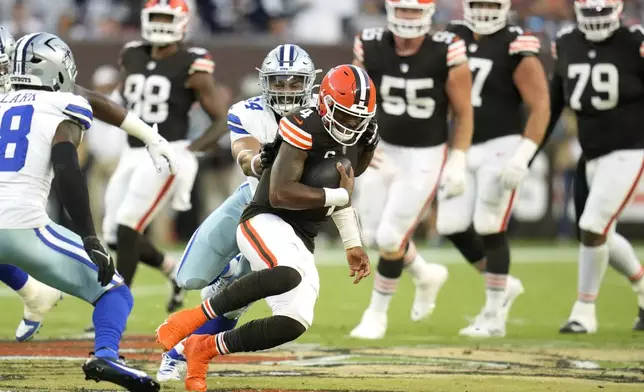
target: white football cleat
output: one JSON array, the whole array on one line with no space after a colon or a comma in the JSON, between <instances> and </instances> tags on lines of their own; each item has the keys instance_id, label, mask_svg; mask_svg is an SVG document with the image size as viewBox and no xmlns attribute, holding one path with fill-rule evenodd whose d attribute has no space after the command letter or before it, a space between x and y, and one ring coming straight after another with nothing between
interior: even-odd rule
<instances>
[{"instance_id":1,"label":"white football cleat","mask_svg":"<svg viewBox=\"0 0 644 392\"><path fill-rule=\"evenodd\" d=\"M387 327L387 314L383 312L377 312L367 308L363 315L360 324L350 332L350 337L358 339L371 340L375 340L384 338Z\"/></svg>"},{"instance_id":2,"label":"white football cleat","mask_svg":"<svg viewBox=\"0 0 644 392\"><path fill-rule=\"evenodd\" d=\"M576 301L574 305L570 316L566 324L560 328L560 333L587 334L592 334L597 332L597 322L594 303L587 303Z\"/></svg>"},{"instance_id":3,"label":"white football cleat","mask_svg":"<svg viewBox=\"0 0 644 392\"><path fill-rule=\"evenodd\" d=\"M502 315L507 322L508 315L511 307L513 303L517 297L524 293L525 290L520 280L512 276L508 276L507 282L506 289L504 293L504 298L502 308Z\"/></svg>"},{"instance_id":4,"label":"white football cleat","mask_svg":"<svg viewBox=\"0 0 644 392\"><path fill-rule=\"evenodd\" d=\"M413 275L413 280L416 287L415 296L410 315L412 321L417 322L430 316L433 312L436 306L436 300L438 293L444 284L448 277L448 271L445 266L438 264L429 264L424 262L418 264L422 266L421 276L417 277Z\"/></svg>"},{"instance_id":5,"label":"white football cleat","mask_svg":"<svg viewBox=\"0 0 644 392\"><path fill-rule=\"evenodd\" d=\"M62 292L59 290L46 285L30 277L26 284L32 285L29 290L35 294L28 297L23 297L24 309L23 318L16 330L15 336L18 342L24 342L32 339L42 326L43 321L46 313L56 305L58 301L62 299Z\"/></svg>"},{"instance_id":6,"label":"white football cleat","mask_svg":"<svg viewBox=\"0 0 644 392\"><path fill-rule=\"evenodd\" d=\"M464 328L459 331L459 335L468 337L477 338L504 337L506 333L506 328L504 315L503 311L489 311L484 308L480 315L478 315L473 323L467 327Z\"/></svg>"},{"instance_id":7,"label":"white football cleat","mask_svg":"<svg viewBox=\"0 0 644 392\"><path fill-rule=\"evenodd\" d=\"M167 353L163 353L160 366L156 376L158 382L178 381L182 381L186 372L187 364L185 360L175 359L171 358Z\"/></svg>"}]
</instances>

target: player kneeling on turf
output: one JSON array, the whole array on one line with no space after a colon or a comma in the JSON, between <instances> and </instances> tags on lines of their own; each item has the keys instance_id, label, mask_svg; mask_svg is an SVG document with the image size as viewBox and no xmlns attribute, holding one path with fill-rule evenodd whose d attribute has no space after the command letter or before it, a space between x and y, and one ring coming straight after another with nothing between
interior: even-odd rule
<instances>
[{"instance_id":1,"label":"player kneeling on turf","mask_svg":"<svg viewBox=\"0 0 644 392\"><path fill-rule=\"evenodd\" d=\"M196 391L206 391L205 377L209 361L219 355L268 349L296 339L310 327L319 290L319 276L313 260L314 239L326 218L332 215L342 237L351 271L355 284L370 273L369 260L361 245L359 228L350 201L353 188L353 166L359 176L366 168L377 143L377 130L372 121L376 111L374 84L365 71L355 66L341 65L331 70L321 83L317 110L301 108L281 119L276 142L279 148L274 164L264 172L253 200L243 213L237 232L237 239L241 252L250 262L253 272L240 279L198 307L173 314L157 330L158 341L165 350L171 348L210 319L242 307L262 298L266 299L273 313L272 317L252 321L236 329L214 335L192 335L184 342L187 365L186 389Z\"/></svg>"}]
</instances>

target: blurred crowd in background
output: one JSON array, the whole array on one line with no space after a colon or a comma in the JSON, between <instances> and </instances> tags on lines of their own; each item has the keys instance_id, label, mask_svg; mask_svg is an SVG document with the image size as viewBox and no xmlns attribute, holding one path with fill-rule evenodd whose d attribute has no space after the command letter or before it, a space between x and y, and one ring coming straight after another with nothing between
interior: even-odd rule
<instances>
[{"instance_id":1,"label":"blurred crowd in background","mask_svg":"<svg viewBox=\"0 0 644 392\"><path fill-rule=\"evenodd\" d=\"M253 41L262 40L308 44L350 44L354 35L365 27L386 26L384 0L186 0L192 13L192 20L189 26L189 39L197 42L232 37L252 37ZM0 24L17 36L36 31L50 31L70 40L121 40L140 39L140 13L144 0L1 0L0 5ZM202 159L200 172L193 194L193 210L177 215L170 212L157 221L151 228L155 235L162 242L187 241L196 226L233 191L244 178L230 155L229 141L225 136L220 143L220 151ZM564 240L574 238L574 226L569 217L571 190L575 164L580 154L580 148L576 138L576 126L573 115L566 113L562 118L554 137L552 169L554 174L554 199L553 211L558 218L557 236ZM97 229L101 227L104 191L108 180L126 143L124 134L116 129L110 132L100 128L108 126L97 121L95 126L88 132L82 153L88 177ZM542 39L544 51L550 47L550 41L560 28L574 22L573 0L513 0L512 22L530 30ZM462 16L462 2L458 0L437 0L437 10L434 20L438 28ZM93 88L108 94L119 84L119 72L109 64L94 71ZM256 77L250 77L239 86L228 86L230 104L240 99L261 94ZM644 0L626 1L624 18L627 23L640 23L644 14ZM195 136L207 126L209 119L197 106L192 116L191 131ZM420 227L419 234L431 241L440 241L433 229L433 216L430 212ZM233 89L239 91L241 96L233 96ZM55 201L52 215L56 215ZM328 238L332 238L334 233L328 232Z\"/></svg>"},{"instance_id":2,"label":"blurred crowd in background","mask_svg":"<svg viewBox=\"0 0 644 392\"><path fill-rule=\"evenodd\" d=\"M350 39L354 33L366 27L384 23L384 0L186 0L193 16L189 34L196 39L207 39L213 36L225 34L258 34L264 37L272 36L281 40L291 40L295 38L302 43L320 43L331 44ZM27 32L44 30L75 39L127 39L138 36L139 21L143 0L1 0L0 5L0 21L17 35ZM540 34L553 36L560 26L573 18L572 6L573 0L512 0L515 22ZM462 2L458 0L437 0L436 23L440 25L462 16ZM640 20L644 14L644 0L626 1L625 15L627 19Z\"/></svg>"}]
</instances>

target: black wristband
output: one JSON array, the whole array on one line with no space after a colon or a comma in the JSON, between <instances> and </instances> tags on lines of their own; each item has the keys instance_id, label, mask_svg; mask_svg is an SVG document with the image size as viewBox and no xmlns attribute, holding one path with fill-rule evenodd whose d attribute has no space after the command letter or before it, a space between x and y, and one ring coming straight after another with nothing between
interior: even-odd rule
<instances>
[{"instance_id":1,"label":"black wristband","mask_svg":"<svg viewBox=\"0 0 644 392\"><path fill-rule=\"evenodd\" d=\"M69 214L73 222L77 232L83 238L96 235L91 213L87 186L79 164L76 147L72 142L63 142L53 145L51 152L51 160L55 176L54 183L57 193L59 199Z\"/></svg>"}]
</instances>

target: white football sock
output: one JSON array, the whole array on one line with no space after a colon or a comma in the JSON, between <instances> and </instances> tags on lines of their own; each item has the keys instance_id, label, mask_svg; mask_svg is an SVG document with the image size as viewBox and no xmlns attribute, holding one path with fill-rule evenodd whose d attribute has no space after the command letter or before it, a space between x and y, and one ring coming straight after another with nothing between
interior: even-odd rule
<instances>
[{"instance_id":1,"label":"white football sock","mask_svg":"<svg viewBox=\"0 0 644 392\"><path fill-rule=\"evenodd\" d=\"M389 304L393 296L397 289L399 278L391 279L393 278L387 278L377 273L374 280L374 287L369 308L374 311L387 313Z\"/></svg>"},{"instance_id":2,"label":"white football sock","mask_svg":"<svg viewBox=\"0 0 644 392\"><path fill-rule=\"evenodd\" d=\"M594 303L598 294L600 287L602 281L608 265L609 249L606 243L596 247L589 247L584 245L580 245L578 272L578 301L588 303Z\"/></svg>"},{"instance_id":3,"label":"white football sock","mask_svg":"<svg viewBox=\"0 0 644 392\"><path fill-rule=\"evenodd\" d=\"M20 296L23 301L27 301L33 299L38 295L39 291L39 282L37 281L29 275L27 280L21 289L15 292Z\"/></svg>"},{"instance_id":4,"label":"white football sock","mask_svg":"<svg viewBox=\"0 0 644 392\"><path fill-rule=\"evenodd\" d=\"M420 254L418 253L414 242L410 242L407 250L405 254L404 259L405 269L415 278L420 278L424 270L422 264L428 264Z\"/></svg>"},{"instance_id":5,"label":"white football sock","mask_svg":"<svg viewBox=\"0 0 644 392\"><path fill-rule=\"evenodd\" d=\"M632 282L636 282L640 280L644 274L644 269L636 255L632 246L628 240L616 232L609 235L607 239L607 243L609 250L609 263L613 268Z\"/></svg>"},{"instance_id":6,"label":"white football sock","mask_svg":"<svg viewBox=\"0 0 644 392\"><path fill-rule=\"evenodd\" d=\"M501 310L503 304L508 275L488 273L485 273L486 285L486 299L485 310L497 312Z\"/></svg>"}]
</instances>

